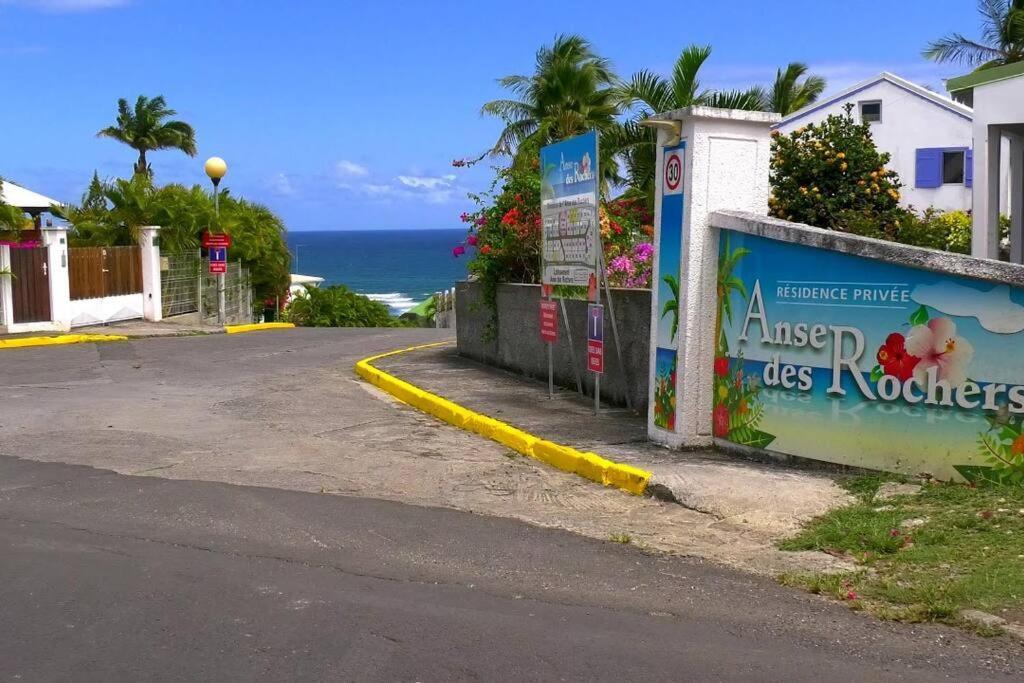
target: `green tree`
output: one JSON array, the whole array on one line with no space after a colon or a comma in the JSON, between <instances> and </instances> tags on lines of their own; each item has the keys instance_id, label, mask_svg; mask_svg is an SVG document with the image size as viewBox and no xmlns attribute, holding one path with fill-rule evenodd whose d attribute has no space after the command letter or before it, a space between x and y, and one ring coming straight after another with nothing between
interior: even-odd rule
<instances>
[{"instance_id":1,"label":"green tree","mask_svg":"<svg viewBox=\"0 0 1024 683\"><path fill-rule=\"evenodd\" d=\"M118 102L118 113L116 125L99 130L98 136L114 139L135 149L138 153L138 159L133 168L134 174L152 176L152 169L147 160L147 152L166 149L177 149L190 156L195 156L197 152L194 129L188 124L178 120L167 120L178 114L175 110L168 108L162 95L151 99L141 95L137 98L134 108L130 107L128 101L122 98Z\"/></svg>"},{"instance_id":2,"label":"green tree","mask_svg":"<svg viewBox=\"0 0 1024 683\"><path fill-rule=\"evenodd\" d=\"M804 108L815 102L825 89L826 85L825 79L819 76L807 74L809 70L806 64L798 62L792 62L783 69L778 69L775 80L767 94L766 109L770 111L779 113L784 116Z\"/></svg>"},{"instance_id":3,"label":"green tree","mask_svg":"<svg viewBox=\"0 0 1024 683\"><path fill-rule=\"evenodd\" d=\"M512 93L513 98L493 100L484 104L481 110L483 114L500 118L506 125L490 152L495 155L531 155L543 145L595 129L603 133L617 127L617 117L620 112L616 97L618 80L609 62L595 53L589 42L577 35L560 35L551 46L544 46L537 51L534 74L530 75L512 75L499 79L499 84ZM614 157L610 151L601 155L602 176L613 179L615 168Z\"/></svg>"},{"instance_id":4,"label":"green tree","mask_svg":"<svg viewBox=\"0 0 1024 683\"><path fill-rule=\"evenodd\" d=\"M700 70L713 52L709 45L690 45L682 51L674 64L670 77L666 79L648 70L637 72L617 90L621 105L633 111L633 116L624 124L612 144L624 160L630 186L648 197L653 198L656 156L656 136L653 130L640 125L640 121L655 114L694 105L749 110L763 110L765 97L763 88L754 87L743 90L720 91L701 88Z\"/></svg>"},{"instance_id":5,"label":"green tree","mask_svg":"<svg viewBox=\"0 0 1024 683\"><path fill-rule=\"evenodd\" d=\"M978 10L982 17L982 34L980 40L974 40L955 32L928 44L922 53L926 58L939 62L951 62L982 69L1000 65L1024 61L1024 0L978 0Z\"/></svg>"},{"instance_id":6,"label":"green tree","mask_svg":"<svg viewBox=\"0 0 1024 683\"><path fill-rule=\"evenodd\" d=\"M343 285L334 285L327 287L311 287L291 301L285 312L285 317L296 325L312 327L385 327L394 326L396 322L385 305L353 292Z\"/></svg>"},{"instance_id":7,"label":"green tree","mask_svg":"<svg viewBox=\"0 0 1024 683\"><path fill-rule=\"evenodd\" d=\"M787 135L774 132L772 140L771 175L772 195L769 200L769 208L774 216L827 229L842 230L879 238L895 239L908 213L899 206L901 182L896 172L886 167L890 160L890 154L879 152L872 138L870 124L856 122L852 115L852 105L848 105L843 115L830 115L823 122L804 126Z\"/></svg>"},{"instance_id":8,"label":"green tree","mask_svg":"<svg viewBox=\"0 0 1024 683\"><path fill-rule=\"evenodd\" d=\"M27 221L24 212L19 208L6 204L3 197L2 189L0 189L0 239L13 241L18 239L20 231L25 227ZM0 188L2 188L2 178L0 178Z\"/></svg>"}]
</instances>

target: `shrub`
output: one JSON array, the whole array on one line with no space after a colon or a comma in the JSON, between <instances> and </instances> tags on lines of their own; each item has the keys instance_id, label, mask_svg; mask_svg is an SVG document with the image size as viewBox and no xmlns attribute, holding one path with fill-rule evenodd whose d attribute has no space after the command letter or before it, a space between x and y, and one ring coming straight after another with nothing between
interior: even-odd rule
<instances>
[{"instance_id":1,"label":"shrub","mask_svg":"<svg viewBox=\"0 0 1024 683\"><path fill-rule=\"evenodd\" d=\"M300 326L315 327L388 327L396 324L385 305L353 292L343 285L333 285L326 287L312 287L307 289L305 294L295 297L286 308L284 314L285 319Z\"/></svg>"},{"instance_id":2,"label":"shrub","mask_svg":"<svg viewBox=\"0 0 1024 683\"><path fill-rule=\"evenodd\" d=\"M771 179L773 194L769 201L771 213L778 217L819 227L890 239L895 237L909 213L899 205L901 182L896 172L886 168L891 156L877 150L872 138L869 123L856 123L851 115L852 105L847 105L844 115L831 115L823 122L802 127L787 135L776 132L772 140Z\"/></svg>"}]
</instances>

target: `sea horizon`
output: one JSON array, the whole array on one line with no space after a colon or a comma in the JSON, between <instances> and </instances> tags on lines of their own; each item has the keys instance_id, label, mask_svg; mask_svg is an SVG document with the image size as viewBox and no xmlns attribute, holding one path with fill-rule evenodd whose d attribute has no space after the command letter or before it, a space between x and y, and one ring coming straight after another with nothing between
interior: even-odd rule
<instances>
[{"instance_id":1,"label":"sea horizon","mask_svg":"<svg viewBox=\"0 0 1024 683\"><path fill-rule=\"evenodd\" d=\"M458 281L466 278L467 257L455 258L451 249L466 238L465 228L441 229L425 228L389 229L289 230L287 234L288 247L292 254L292 273L324 277L324 286L342 284L355 292L387 305L393 314L400 315L435 293L452 287Z\"/></svg>"}]
</instances>

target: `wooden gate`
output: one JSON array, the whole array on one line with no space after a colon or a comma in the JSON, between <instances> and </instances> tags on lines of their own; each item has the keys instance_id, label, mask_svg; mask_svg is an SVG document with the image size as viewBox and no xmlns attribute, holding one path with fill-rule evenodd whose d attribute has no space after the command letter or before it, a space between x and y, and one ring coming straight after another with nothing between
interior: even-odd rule
<instances>
[{"instance_id":1,"label":"wooden gate","mask_svg":"<svg viewBox=\"0 0 1024 683\"><path fill-rule=\"evenodd\" d=\"M12 278L13 318L15 323L43 322L51 320L50 296L47 259L48 247L37 247L35 248L10 248L10 257Z\"/></svg>"},{"instance_id":2,"label":"wooden gate","mask_svg":"<svg viewBox=\"0 0 1024 683\"><path fill-rule=\"evenodd\" d=\"M69 269L70 299L75 300L110 297L142 292L141 251L138 246L121 246L117 247L77 247L69 249Z\"/></svg>"}]
</instances>

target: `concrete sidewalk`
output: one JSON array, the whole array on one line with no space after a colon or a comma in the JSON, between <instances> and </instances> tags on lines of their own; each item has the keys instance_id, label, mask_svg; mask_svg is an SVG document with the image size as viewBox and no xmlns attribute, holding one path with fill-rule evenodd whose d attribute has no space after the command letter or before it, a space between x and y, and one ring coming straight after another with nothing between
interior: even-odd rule
<instances>
[{"instance_id":1,"label":"concrete sidewalk","mask_svg":"<svg viewBox=\"0 0 1024 683\"><path fill-rule=\"evenodd\" d=\"M411 351L374 361L374 366L425 390L543 438L651 471L650 492L693 509L776 534L791 533L807 520L851 499L828 474L750 462L710 450L690 451L669 450L646 442L646 419L621 410L612 410L595 417L591 400L582 398L573 391L559 390L554 401L548 398L546 385L460 357L453 346Z\"/></svg>"}]
</instances>

